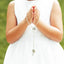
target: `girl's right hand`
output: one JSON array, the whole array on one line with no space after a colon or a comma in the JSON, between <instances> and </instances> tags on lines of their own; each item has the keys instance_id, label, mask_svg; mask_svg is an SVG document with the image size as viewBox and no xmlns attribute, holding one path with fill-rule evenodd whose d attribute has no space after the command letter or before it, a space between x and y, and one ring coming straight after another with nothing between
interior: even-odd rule
<instances>
[{"instance_id":1,"label":"girl's right hand","mask_svg":"<svg viewBox=\"0 0 64 64\"><path fill-rule=\"evenodd\" d=\"M26 16L26 21L31 24L32 23L33 15L33 8L31 6L31 8L28 12Z\"/></svg>"}]
</instances>

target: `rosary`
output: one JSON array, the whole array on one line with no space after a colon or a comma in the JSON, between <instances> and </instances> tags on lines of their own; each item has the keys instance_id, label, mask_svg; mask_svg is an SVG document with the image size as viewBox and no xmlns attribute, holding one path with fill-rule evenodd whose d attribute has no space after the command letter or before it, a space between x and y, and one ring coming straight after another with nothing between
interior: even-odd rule
<instances>
[{"instance_id":1,"label":"rosary","mask_svg":"<svg viewBox=\"0 0 64 64\"><path fill-rule=\"evenodd\" d=\"M33 45L32 54L33 56L35 52L36 52L34 48L34 30L36 30L36 28L34 27L32 27L33 33ZM33 4L32 8L33 6L33 12L34 14L34 10L35 6ZM27 18L26 19L27 22L30 26L30 24ZM39 22L35 23L38 24L38 23ZM32 22L31 21L31 23L32 23Z\"/></svg>"}]
</instances>

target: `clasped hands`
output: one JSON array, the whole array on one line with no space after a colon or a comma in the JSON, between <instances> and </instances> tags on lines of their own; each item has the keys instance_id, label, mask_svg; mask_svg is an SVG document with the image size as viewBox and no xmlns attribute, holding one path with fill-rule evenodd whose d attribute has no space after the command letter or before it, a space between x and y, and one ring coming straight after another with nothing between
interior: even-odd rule
<instances>
[{"instance_id":1,"label":"clasped hands","mask_svg":"<svg viewBox=\"0 0 64 64\"><path fill-rule=\"evenodd\" d=\"M36 25L38 23L39 19L40 13L36 6L32 6L30 10L28 12L26 16L26 20L30 25L32 23Z\"/></svg>"}]
</instances>

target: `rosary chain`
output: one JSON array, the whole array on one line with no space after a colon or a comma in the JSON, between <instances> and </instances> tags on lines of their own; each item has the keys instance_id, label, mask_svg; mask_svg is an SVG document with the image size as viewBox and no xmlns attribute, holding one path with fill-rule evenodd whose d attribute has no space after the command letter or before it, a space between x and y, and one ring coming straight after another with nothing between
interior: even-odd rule
<instances>
[{"instance_id":1,"label":"rosary chain","mask_svg":"<svg viewBox=\"0 0 64 64\"><path fill-rule=\"evenodd\" d=\"M34 55L35 51L35 47L34 49L35 45L34 38L34 30L33 32L33 49L32 50L33 54L31 55Z\"/></svg>"},{"instance_id":2,"label":"rosary chain","mask_svg":"<svg viewBox=\"0 0 64 64\"><path fill-rule=\"evenodd\" d=\"M34 30L35 27L31 27L33 26L30 27L33 29L33 46L32 53L33 51L32 55L34 55L35 51L34 46L35 48L34 37L34 32L35 28ZM27 23L30 24L27 18L26 19ZM38 23L39 22L35 23L38 24ZM27 6L26 7L27 9ZM32 22L31 21L31 23L32 23Z\"/></svg>"}]
</instances>

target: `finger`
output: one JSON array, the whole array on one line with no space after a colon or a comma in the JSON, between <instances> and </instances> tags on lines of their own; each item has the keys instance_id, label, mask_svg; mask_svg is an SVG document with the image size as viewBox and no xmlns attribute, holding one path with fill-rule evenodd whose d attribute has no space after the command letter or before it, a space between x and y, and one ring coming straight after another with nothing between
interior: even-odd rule
<instances>
[{"instance_id":1,"label":"finger","mask_svg":"<svg viewBox=\"0 0 64 64\"><path fill-rule=\"evenodd\" d=\"M35 6L32 6L33 10L34 13L35 10Z\"/></svg>"},{"instance_id":2,"label":"finger","mask_svg":"<svg viewBox=\"0 0 64 64\"><path fill-rule=\"evenodd\" d=\"M31 11L33 11L33 8L31 8Z\"/></svg>"},{"instance_id":3,"label":"finger","mask_svg":"<svg viewBox=\"0 0 64 64\"><path fill-rule=\"evenodd\" d=\"M34 9L37 10L37 9L36 5Z\"/></svg>"},{"instance_id":4,"label":"finger","mask_svg":"<svg viewBox=\"0 0 64 64\"><path fill-rule=\"evenodd\" d=\"M34 20L34 13L32 13L32 23Z\"/></svg>"},{"instance_id":5,"label":"finger","mask_svg":"<svg viewBox=\"0 0 64 64\"><path fill-rule=\"evenodd\" d=\"M39 16L40 14L39 10L36 11L36 16Z\"/></svg>"},{"instance_id":6,"label":"finger","mask_svg":"<svg viewBox=\"0 0 64 64\"><path fill-rule=\"evenodd\" d=\"M35 11L35 9L33 9L33 14Z\"/></svg>"},{"instance_id":7,"label":"finger","mask_svg":"<svg viewBox=\"0 0 64 64\"><path fill-rule=\"evenodd\" d=\"M38 8L36 6L35 11L38 12L39 12Z\"/></svg>"},{"instance_id":8,"label":"finger","mask_svg":"<svg viewBox=\"0 0 64 64\"><path fill-rule=\"evenodd\" d=\"M32 6L32 8L35 8L37 6Z\"/></svg>"},{"instance_id":9,"label":"finger","mask_svg":"<svg viewBox=\"0 0 64 64\"><path fill-rule=\"evenodd\" d=\"M34 15L32 11L32 19Z\"/></svg>"},{"instance_id":10,"label":"finger","mask_svg":"<svg viewBox=\"0 0 64 64\"><path fill-rule=\"evenodd\" d=\"M31 8L29 12L31 13L33 10L33 8Z\"/></svg>"},{"instance_id":11,"label":"finger","mask_svg":"<svg viewBox=\"0 0 64 64\"><path fill-rule=\"evenodd\" d=\"M35 11L36 7L35 9L36 6L32 6L33 10L34 13Z\"/></svg>"}]
</instances>

